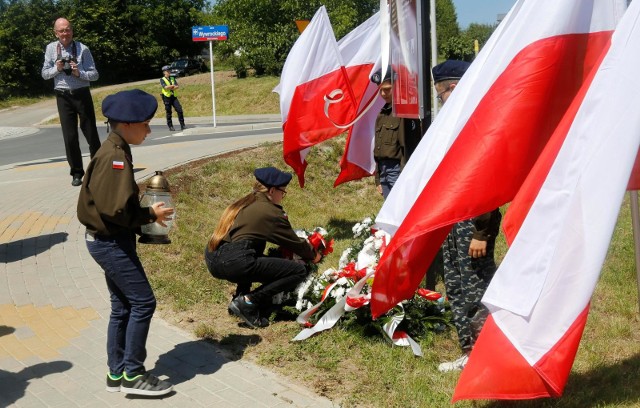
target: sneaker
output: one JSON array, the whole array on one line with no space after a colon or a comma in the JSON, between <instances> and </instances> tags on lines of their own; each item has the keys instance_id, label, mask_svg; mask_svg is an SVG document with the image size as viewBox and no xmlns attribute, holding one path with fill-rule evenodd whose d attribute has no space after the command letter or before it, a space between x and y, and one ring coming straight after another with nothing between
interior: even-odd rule
<instances>
[{"instance_id":1,"label":"sneaker","mask_svg":"<svg viewBox=\"0 0 640 408\"><path fill-rule=\"evenodd\" d=\"M466 354L454 361L441 363L438 367L439 372L444 372L457 371L461 370L465 367L468 360L468 356Z\"/></svg>"},{"instance_id":2,"label":"sneaker","mask_svg":"<svg viewBox=\"0 0 640 408\"><path fill-rule=\"evenodd\" d=\"M228 309L232 313L238 317L242 318L249 326L253 328L264 327L264 323L260 318L257 305L253 304L248 304L243 295L237 297L229 304ZM266 323L268 324L268 320Z\"/></svg>"},{"instance_id":3,"label":"sneaker","mask_svg":"<svg viewBox=\"0 0 640 408\"><path fill-rule=\"evenodd\" d=\"M161 396L170 393L173 389L173 385L167 381L161 380L157 377L149 373L134 375L130 377L125 373L123 376L120 391L129 394L148 396Z\"/></svg>"},{"instance_id":4,"label":"sneaker","mask_svg":"<svg viewBox=\"0 0 640 408\"><path fill-rule=\"evenodd\" d=\"M107 374L106 385L106 391L111 392L120 392L123 376L122 374L118 376L110 373Z\"/></svg>"}]
</instances>

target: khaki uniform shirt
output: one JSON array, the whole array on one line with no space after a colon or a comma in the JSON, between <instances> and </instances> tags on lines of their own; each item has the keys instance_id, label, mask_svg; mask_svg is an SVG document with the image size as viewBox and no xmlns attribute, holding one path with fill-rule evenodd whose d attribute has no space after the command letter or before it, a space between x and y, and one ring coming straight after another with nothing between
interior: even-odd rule
<instances>
[{"instance_id":1,"label":"khaki uniform shirt","mask_svg":"<svg viewBox=\"0 0 640 408\"><path fill-rule=\"evenodd\" d=\"M376 162L385 159L398 160L402 169L406 163L418 144L421 138L419 121L411 119L405 119L392 116L392 106L389 104L385 104L376 119L375 127L374 154L374 158ZM379 172L376 167L376 185L380 185L379 178Z\"/></svg>"},{"instance_id":2,"label":"khaki uniform shirt","mask_svg":"<svg viewBox=\"0 0 640 408\"><path fill-rule=\"evenodd\" d=\"M111 132L89 164L84 179L79 196L77 208L78 220L87 227L87 231L103 236L114 236L127 232L137 232L142 225L154 222L156 217L151 207L140 207L139 196L139 190L133 174L133 165L130 147L118 133Z\"/></svg>"},{"instance_id":3,"label":"khaki uniform shirt","mask_svg":"<svg viewBox=\"0 0 640 408\"><path fill-rule=\"evenodd\" d=\"M295 234L282 207L271 202L266 194L258 192L256 196L256 201L250 204L239 212L229 231L222 241L227 242L234 242L242 240L248 240L253 242L252 246L258 254L263 254L267 242L278 245L291 251L306 260L312 260L315 256L315 252L309 243Z\"/></svg>"}]
</instances>

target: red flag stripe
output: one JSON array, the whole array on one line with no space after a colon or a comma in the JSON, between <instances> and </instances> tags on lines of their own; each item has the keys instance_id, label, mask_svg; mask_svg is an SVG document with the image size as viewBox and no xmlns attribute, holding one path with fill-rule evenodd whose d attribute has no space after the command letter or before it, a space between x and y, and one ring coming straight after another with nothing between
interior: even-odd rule
<instances>
[{"instance_id":1,"label":"red flag stripe","mask_svg":"<svg viewBox=\"0 0 640 408\"><path fill-rule=\"evenodd\" d=\"M475 345L470 358L461 375L455 390L452 402L467 399L528 399L548 397L559 397L562 393L574 359L587 319L589 307L587 306L563 337L536 365L531 366L517 350L496 324L492 316L489 316ZM500 350L499 358L496 358L495 350Z\"/></svg>"},{"instance_id":2,"label":"red flag stripe","mask_svg":"<svg viewBox=\"0 0 640 408\"><path fill-rule=\"evenodd\" d=\"M424 275L426 268L433 258L451 226L456 222L482 214L511 201L580 88L601 59L602 51L609 42L612 31L593 33L560 35L536 41L520 51L486 93L405 218L379 263L373 287L371 310L375 317L382 315L401 301L412 296Z\"/></svg>"}]
</instances>

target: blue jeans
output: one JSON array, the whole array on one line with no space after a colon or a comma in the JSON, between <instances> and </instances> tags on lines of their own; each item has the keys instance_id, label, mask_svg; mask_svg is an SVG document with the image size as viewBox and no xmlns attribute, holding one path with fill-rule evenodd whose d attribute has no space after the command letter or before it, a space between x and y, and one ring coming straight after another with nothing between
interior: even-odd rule
<instances>
[{"instance_id":1,"label":"blue jeans","mask_svg":"<svg viewBox=\"0 0 640 408\"><path fill-rule=\"evenodd\" d=\"M382 188L382 193L385 200L387 198L393 186L397 180L401 171L400 160L383 159L378 161L379 180Z\"/></svg>"},{"instance_id":2,"label":"blue jeans","mask_svg":"<svg viewBox=\"0 0 640 408\"><path fill-rule=\"evenodd\" d=\"M90 254L104 271L107 285L110 293L111 311L107 335L107 346L108 366L111 373L118 374L125 372L129 374L144 372L144 362L147 356L146 343L152 317L156 307L156 300L136 251L135 233L124 236L113 237L87 236L86 244Z\"/></svg>"}]
</instances>

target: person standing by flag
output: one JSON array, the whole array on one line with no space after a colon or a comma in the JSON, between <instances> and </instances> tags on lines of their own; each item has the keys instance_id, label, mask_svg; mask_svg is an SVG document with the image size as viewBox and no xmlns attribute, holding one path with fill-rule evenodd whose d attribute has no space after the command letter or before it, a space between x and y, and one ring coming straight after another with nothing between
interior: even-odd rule
<instances>
[{"instance_id":1,"label":"person standing by flag","mask_svg":"<svg viewBox=\"0 0 640 408\"><path fill-rule=\"evenodd\" d=\"M377 117L375 125L374 158L376 163L375 182L377 190L386 199L405 164L421 138L421 129L419 120L400 118L393 115L392 109L393 89L391 79L392 70L389 66L384 78L381 78L382 72L378 71L372 75L371 81L379 85L379 93L385 103Z\"/></svg>"},{"instance_id":2,"label":"person standing by flag","mask_svg":"<svg viewBox=\"0 0 640 408\"><path fill-rule=\"evenodd\" d=\"M176 110L181 129L182 130L186 129L182 106L177 97L177 90L179 87L178 83L175 77L170 75L170 66L162 66L163 76L160 80L162 90L162 94L161 94L165 109L167 125L170 131L175 131L172 120L172 108Z\"/></svg>"},{"instance_id":3,"label":"person standing by flag","mask_svg":"<svg viewBox=\"0 0 640 408\"><path fill-rule=\"evenodd\" d=\"M488 315L488 310L482 305L481 300L497 268L494 258L495 241L499 230L501 215L499 208L495 210L455 224L443 243L442 248L444 267L444 283L446 292L453 314L453 321L463 355L454 361L441 363L438 368L441 372L460 370L465 366L476 339ZM432 71L437 98L444 105L470 64L464 61L448 60L433 67Z\"/></svg>"}]
</instances>

